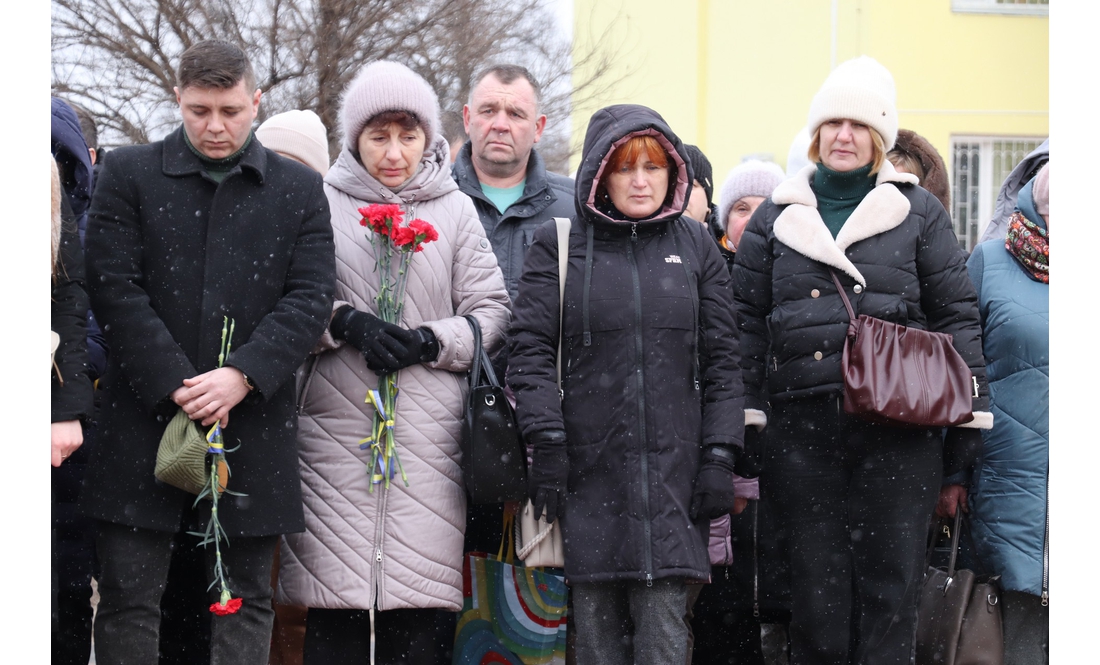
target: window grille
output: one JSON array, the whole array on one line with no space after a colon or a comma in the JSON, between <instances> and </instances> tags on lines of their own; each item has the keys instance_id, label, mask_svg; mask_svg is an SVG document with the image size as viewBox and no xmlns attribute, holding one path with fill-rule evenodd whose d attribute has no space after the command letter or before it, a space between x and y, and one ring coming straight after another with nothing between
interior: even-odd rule
<instances>
[{"instance_id":1,"label":"window grille","mask_svg":"<svg viewBox=\"0 0 1100 665\"><path fill-rule=\"evenodd\" d=\"M952 10L956 12L971 13L989 13L1030 15L1045 16L1049 15L1049 0L952 0Z\"/></svg>"},{"instance_id":2,"label":"window grille","mask_svg":"<svg viewBox=\"0 0 1100 665\"><path fill-rule=\"evenodd\" d=\"M956 233L963 248L969 251L974 247L992 217L997 196L1004 181L1015 166L1042 143L1043 138L1015 137L954 137L952 141L952 216Z\"/></svg>"}]
</instances>

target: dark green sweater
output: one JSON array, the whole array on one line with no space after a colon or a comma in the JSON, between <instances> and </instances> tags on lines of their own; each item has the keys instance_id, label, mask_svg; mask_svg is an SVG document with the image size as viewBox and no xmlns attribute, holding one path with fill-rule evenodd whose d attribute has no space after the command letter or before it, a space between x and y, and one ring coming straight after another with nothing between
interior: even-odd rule
<instances>
[{"instance_id":1,"label":"dark green sweater","mask_svg":"<svg viewBox=\"0 0 1100 665\"><path fill-rule=\"evenodd\" d=\"M253 137L251 132L248 137L240 149L231 155L220 159L212 159L194 147L185 131L183 133L186 144L191 151L200 159L208 175L218 183L220 184L224 178L238 163L242 154L248 147Z\"/></svg>"},{"instance_id":2,"label":"dark green sweater","mask_svg":"<svg viewBox=\"0 0 1100 665\"><path fill-rule=\"evenodd\" d=\"M875 186L876 178L870 174L872 164L847 172L833 171L819 162L812 183L812 188L816 196L821 217L834 238L838 235L839 231L854 210L863 199Z\"/></svg>"}]
</instances>

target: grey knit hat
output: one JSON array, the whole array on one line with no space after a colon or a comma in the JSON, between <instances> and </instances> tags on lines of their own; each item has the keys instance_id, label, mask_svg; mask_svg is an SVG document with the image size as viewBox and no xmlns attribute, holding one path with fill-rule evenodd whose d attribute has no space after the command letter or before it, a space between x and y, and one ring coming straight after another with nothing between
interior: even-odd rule
<instances>
[{"instance_id":1,"label":"grey knit hat","mask_svg":"<svg viewBox=\"0 0 1100 665\"><path fill-rule=\"evenodd\" d=\"M264 147L283 154L288 155L310 167L324 177L329 169L328 139L326 129L317 114L309 110L293 110L271 116L255 130L256 137Z\"/></svg>"},{"instance_id":2,"label":"grey knit hat","mask_svg":"<svg viewBox=\"0 0 1100 665\"><path fill-rule=\"evenodd\" d=\"M884 66L869 56L860 56L840 64L830 73L813 99L810 108L807 127L811 135L826 121L834 119L849 119L868 125L877 131L883 140L887 151L893 147L896 140L899 124L896 106L896 89L892 75Z\"/></svg>"},{"instance_id":3,"label":"grey knit hat","mask_svg":"<svg viewBox=\"0 0 1100 665\"><path fill-rule=\"evenodd\" d=\"M404 65L390 61L375 61L363 67L345 91L341 113L344 146L353 152L357 152L357 144L359 137L369 120L381 113L388 111L406 111L416 116L426 135L425 145L431 145L435 136L440 134L440 113L437 95L423 78Z\"/></svg>"},{"instance_id":4,"label":"grey knit hat","mask_svg":"<svg viewBox=\"0 0 1100 665\"><path fill-rule=\"evenodd\" d=\"M769 197L773 191L786 177L782 169L776 163L757 160L748 160L733 168L726 177L720 192L718 224L724 231L729 211L737 201L747 196L756 196Z\"/></svg>"}]
</instances>

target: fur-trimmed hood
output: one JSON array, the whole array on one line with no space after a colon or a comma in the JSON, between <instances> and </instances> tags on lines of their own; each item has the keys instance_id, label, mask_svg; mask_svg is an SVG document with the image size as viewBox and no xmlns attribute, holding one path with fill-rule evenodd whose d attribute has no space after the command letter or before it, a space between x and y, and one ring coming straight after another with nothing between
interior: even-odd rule
<instances>
[{"instance_id":1,"label":"fur-trimmed hood","mask_svg":"<svg viewBox=\"0 0 1100 665\"><path fill-rule=\"evenodd\" d=\"M669 183L672 191L659 211L638 224L651 224L679 219L686 208L694 176L686 159L682 142L657 112L645 106L629 104L607 106L596 112L589 121L576 180L575 194L576 212L583 219L597 223L622 224L597 209L597 187L610 156L619 146L635 136L651 135L655 137L672 161L676 171L675 181Z\"/></svg>"},{"instance_id":2,"label":"fur-trimmed hood","mask_svg":"<svg viewBox=\"0 0 1100 665\"><path fill-rule=\"evenodd\" d=\"M817 199L810 185L817 167L811 164L780 184L772 193L772 200L776 205L785 207L774 223L773 230L777 239L803 255L842 271L865 287L867 281L845 254L845 250L855 243L897 227L905 220L910 211L910 202L897 188L897 184L917 185L917 176L898 172L889 161L884 161L876 179L876 186L857 206L834 239L822 219L817 207Z\"/></svg>"}]
</instances>

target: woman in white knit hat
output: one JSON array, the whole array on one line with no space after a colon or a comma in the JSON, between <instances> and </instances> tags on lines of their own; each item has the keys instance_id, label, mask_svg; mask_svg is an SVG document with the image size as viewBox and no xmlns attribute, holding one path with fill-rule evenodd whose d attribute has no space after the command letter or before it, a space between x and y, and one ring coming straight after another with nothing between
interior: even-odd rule
<instances>
[{"instance_id":1,"label":"woman in white knit hat","mask_svg":"<svg viewBox=\"0 0 1100 665\"><path fill-rule=\"evenodd\" d=\"M909 174L899 174L885 158L898 132L894 82L886 68L865 55L838 65L815 95L809 112L810 164L777 187L752 218L738 246L734 269L747 406L771 411L758 447L765 447L761 491L775 499L779 521L787 528L790 549L792 622L790 627L792 663L908 663L912 650L928 523L944 480L969 466L981 444L980 428L991 427L976 295L967 275L965 260L944 207ZM845 413L841 360L850 317L831 274L835 274L856 312L913 327L948 333L976 379L972 421L944 432L939 428L906 428L876 424Z\"/></svg>"},{"instance_id":2,"label":"woman in white knit hat","mask_svg":"<svg viewBox=\"0 0 1100 665\"><path fill-rule=\"evenodd\" d=\"M256 138L266 147L285 157L292 159L308 166L319 173L323 177L328 173L330 161L327 131L318 115L311 110L292 110L271 116L256 129Z\"/></svg>"},{"instance_id":3,"label":"woman in white knit hat","mask_svg":"<svg viewBox=\"0 0 1100 665\"><path fill-rule=\"evenodd\" d=\"M333 317L307 368L300 393L299 452L307 531L285 537L276 600L309 607L304 652L305 664L443 662L453 640L454 613L462 608L462 562L466 504L459 461L459 440L467 380L474 351L472 330L464 315L476 316L489 351L499 347L509 320L509 301L500 270L473 205L451 179L448 146L441 133L437 97L426 81L403 65L382 61L365 65L344 93L341 151L325 178L336 248L337 278ZM383 322L378 315L379 269L376 251L359 209L374 203L399 205L406 221L418 218L429 222L440 236L412 256L400 325ZM390 483L376 482L371 450L360 445L370 433L375 409L364 398L379 386L379 374L396 372L400 396L392 417L398 457L408 484L397 474Z\"/></svg>"}]
</instances>

